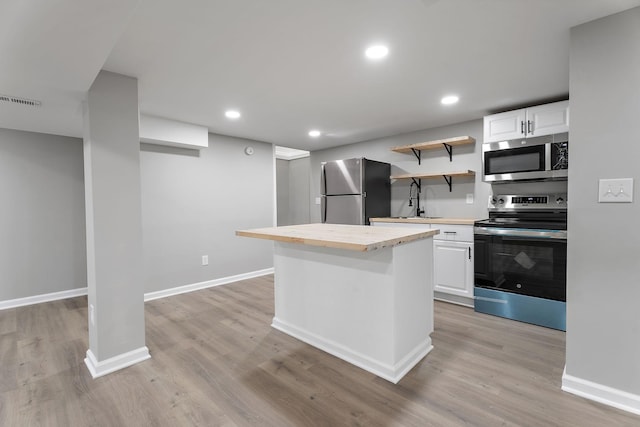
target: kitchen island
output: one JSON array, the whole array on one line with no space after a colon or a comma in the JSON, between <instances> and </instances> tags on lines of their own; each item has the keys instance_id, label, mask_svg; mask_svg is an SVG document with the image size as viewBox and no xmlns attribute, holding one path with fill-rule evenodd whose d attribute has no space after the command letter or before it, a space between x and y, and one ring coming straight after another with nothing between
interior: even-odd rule
<instances>
[{"instance_id":1,"label":"kitchen island","mask_svg":"<svg viewBox=\"0 0 640 427\"><path fill-rule=\"evenodd\" d=\"M433 286L432 282L433 250L432 238L439 230L425 229L417 230L349 225L321 224L307 224L236 231L237 236L274 240L275 310L272 326L277 329L392 382L396 383L432 349L430 334L433 330Z\"/></svg>"}]
</instances>

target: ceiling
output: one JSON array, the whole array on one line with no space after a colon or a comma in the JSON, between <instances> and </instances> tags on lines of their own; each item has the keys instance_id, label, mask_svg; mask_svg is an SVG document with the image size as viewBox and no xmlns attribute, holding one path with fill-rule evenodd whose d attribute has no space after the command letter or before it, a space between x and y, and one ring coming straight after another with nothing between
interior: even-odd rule
<instances>
[{"instance_id":1,"label":"ceiling","mask_svg":"<svg viewBox=\"0 0 640 427\"><path fill-rule=\"evenodd\" d=\"M0 5L3 24L0 28L0 94L42 101L40 108L0 101L0 127L72 136L82 136L81 103L100 68L139 78L140 113L203 125L214 133L253 139L305 150L315 150L479 118L486 114L518 106L567 97L569 89L569 29L576 25L640 5L640 0L194 0L3 0ZM384 60L372 61L364 57L365 47L379 42L388 45L390 54ZM450 106L440 105L442 95L459 94L460 103ZM229 120L223 114L230 107L241 111L241 119ZM318 128L323 135L312 139L306 132Z\"/></svg>"}]
</instances>

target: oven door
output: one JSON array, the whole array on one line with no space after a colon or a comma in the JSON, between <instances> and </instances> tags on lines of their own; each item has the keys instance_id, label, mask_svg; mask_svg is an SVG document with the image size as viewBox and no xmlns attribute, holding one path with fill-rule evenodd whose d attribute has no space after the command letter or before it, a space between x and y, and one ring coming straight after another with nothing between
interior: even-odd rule
<instances>
[{"instance_id":1,"label":"oven door","mask_svg":"<svg viewBox=\"0 0 640 427\"><path fill-rule=\"evenodd\" d=\"M566 231L514 229L487 227L475 227L474 239L475 253L475 286L478 287L566 302Z\"/></svg>"}]
</instances>

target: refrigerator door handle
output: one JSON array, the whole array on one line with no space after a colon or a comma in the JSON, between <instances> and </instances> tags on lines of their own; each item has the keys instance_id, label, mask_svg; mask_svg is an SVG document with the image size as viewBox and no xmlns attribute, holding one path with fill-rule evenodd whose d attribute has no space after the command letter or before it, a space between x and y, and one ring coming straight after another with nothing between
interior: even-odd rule
<instances>
[{"instance_id":1,"label":"refrigerator door handle","mask_svg":"<svg viewBox=\"0 0 640 427\"><path fill-rule=\"evenodd\" d=\"M322 195L321 198L321 214L322 218L321 221L322 223L326 223L327 211L327 199L325 195Z\"/></svg>"},{"instance_id":2,"label":"refrigerator door handle","mask_svg":"<svg viewBox=\"0 0 640 427\"><path fill-rule=\"evenodd\" d=\"M322 176L321 185L321 193L322 195L326 195L327 181L325 165L321 165L321 172Z\"/></svg>"}]
</instances>

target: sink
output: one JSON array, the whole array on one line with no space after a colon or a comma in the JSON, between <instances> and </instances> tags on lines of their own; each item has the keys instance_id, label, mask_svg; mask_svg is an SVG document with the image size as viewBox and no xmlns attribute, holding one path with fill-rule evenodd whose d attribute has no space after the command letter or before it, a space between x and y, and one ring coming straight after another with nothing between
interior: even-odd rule
<instances>
[{"instance_id":1,"label":"sink","mask_svg":"<svg viewBox=\"0 0 640 427\"><path fill-rule=\"evenodd\" d=\"M441 217L426 217L408 216L398 216L396 217L390 217L388 218L395 219L434 219L443 218Z\"/></svg>"}]
</instances>

